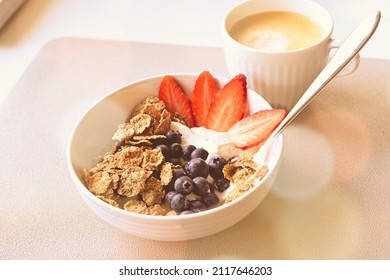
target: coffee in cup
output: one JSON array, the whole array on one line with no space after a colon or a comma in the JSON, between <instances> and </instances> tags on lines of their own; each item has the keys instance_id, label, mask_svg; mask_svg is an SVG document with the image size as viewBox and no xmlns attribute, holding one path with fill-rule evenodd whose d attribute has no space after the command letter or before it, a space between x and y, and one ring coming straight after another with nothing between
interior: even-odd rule
<instances>
[{"instance_id":1,"label":"coffee in cup","mask_svg":"<svg viewBox=\"0 0 390 280\"><path fill-rule=\"evenodd\" d=\"M288 51L300 49L313 45L320 41L324 36L324 31L321 26L309 18L301 14L287 11L269 11L255 14L242 19L232 26L230 33L231 37L240 43L249 47L265 51Z\"/></svg>"},{"instance_id":2,"label":"coffee in cup","mask_svg":"<svg viewBox=\"0 0 390 280\"><path fill-rule=\"evenodd\" d=\"M260 94L274 107L280 107L290 110L295 104L329 61L331 50L339 48L340 40L332 39L333 21L329 13L317 3L309 0L247 0L234 7L225 15L223 25L224 52L226 64L229 72L232 76L242 72L247 78L248 86ZM359 55L354 58L354 66L349 73L353 72L359 64Z\"/></svg>"}]
</instances>

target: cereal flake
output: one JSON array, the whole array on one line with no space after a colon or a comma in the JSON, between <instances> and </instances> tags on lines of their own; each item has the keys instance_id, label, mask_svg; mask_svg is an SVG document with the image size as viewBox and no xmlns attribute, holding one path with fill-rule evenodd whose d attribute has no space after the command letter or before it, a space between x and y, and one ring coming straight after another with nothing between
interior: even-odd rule
<instances>
[{"instance_id":1,"label":"cereal flake","mask_svg":"<svg viewBox=\"0 0 390 280\"><path fill-rule=\"evenodd\" d=\"M164 109L161 114L160 120L158 122L154 131L154 134L164 134L170 129L171 121L171 115L168 110Z\"/></svg>"},{"instance_id":2,"label":"cereal flake","mask_svg":"<svg viewBox=\"0 0 390 280\"><path fill-rule=\"evenodd\" d=\"M84 178L88 187L89 190L96 195L107 195L112 193L113 191L113 181L110 175L107 171L101 171L97 172L91 176L90 176L88 171L84 169Z\"/></svg>"},{"instance_id":3,"label":"cereal flake","mask_svg":"<svg viewBox=\"0 0 390 280\"><path fill-rule=\"evenodd\" d=\"M231 191L223 203L227 203L241 196L254 186L255 181L263 178L268 171L268 167L264 166L260 167L252 158L248 156L244 156L233 163L229 163L224 167L223 172L225 177L237 186Z\"/></svg>"},{"instance_id":4,"label":"cereal flake","mask_svg":"<svg viewBox=\"0 0 390 280\"><path fill-rule=\"evenodd\" d=\"M130 141L126 141L127 146L128 145L141 147L144 146L152 146L153 144L150 140L142 139L144 140Z\"/></svg>"},{"instance_id":5,"label":"cereal flake","mask_svg":"<svg viewBox=\"0 0 390 280\"><path fill-rule=\"evenodd\" d=\"M139 115L135 115L129 122L132 126L136 135L139 135L143 133L147 128L151 126L152 122L152 118L150 115L146 114L137 114Z\"/></svg>"},{"instance_id":6,"label":"cereal flake","mask_svg":"<svg viewBox=\"0 0 390 280\"><path fill-rule=\"evenodd\" d=\"M158 167L163 163L165 159L162 153L161 149L152 149L148 150L144 150L143 154L144 156L142 164L143 165L141 166L147 170L157 170Z\"/></svg>"},{"instance_id":7,"label":"cereal flake","mask_svg":"<svg viewBox=\"0 0 390 280\"><path fill-rule=\"evenodd\" d=\"M177 216L178 214L175 210L171 210L167 212L166 212L165 216Z\"/></svg>"},{"instance_id":8,"label":"cereal flake","mask_svg":"<svg viewBox=\"0 0 390 280\"><path fill-rule=\"evenodd\" d=\"M146 109L145 108L150 105L152 105L158 109L159 111L163 111L161 110L165 109L165 103L157 97L155 96L149 96L143 101L139 104L137 105L134 111L134 115L141 114L145 113Z\"/></svg>"},{"instance_id":9,"label":"cereal flake","mask_svg":"<svg viewBox=\"0 0 390 280\"><path fill-rule=\"evenodd\" d=\"M163 208L160 204L156 204L154 205L153 205L149 207L148 206L149 214L149 215L158 216L162 216L166 215L167 211L167 210Z\"/></svg>"},{"instance_id":10,"label":"cereal flake","mask_svg":"<svg viewBox=\"0 0 390 280\"><path fill-rule=\"evenodd\" d=\"M143 201L135 200L129 200L124 206L124 210L141 214L149 214L149 210L147 206Z\"/></svg>"},{"instance_id":11,"label":"cereal flake","mask_svg":"<svg viewBox=\"0 0 390 280\"><path fill-rule=\"evenodd\" d=\"M105 197L106 196L97 195L98 198L107 203L115 207L118 207L119 209L119 205L115 200Z\"/></svg>"},{"instance_id":12,"label":"cereal flake","mask_svg":"<svg viewBox=\"0 0 390 280\"><path fill-rule=\"evenodd\" d=\"M144 188L140 191L143 200L148 206L152 206L152 205L161 203L164 197L165 193L162 186L161 181L154 177L149 177L145 184Z\"/></svg>"},{"instance_id":13,"label":"cereal flake","mask_svg":"<svg viewBox=\"0 0 390 280\"><path fill-rule=\"evenodd\" d=\"M166 139L166 136L164 135L136 135L138 136L134 136L133 139L135 141L152 140L162 139Z\"/></svg>"},{"instance_id":14,"label":"cereal flake","mask_svg":"<svg viewBox=\"0 0 390 280\"><path fill-rule=\"evenodd\" d=\"M173 164L169 162L165 162L162 166L161 168L160 175L161 182L163 186L166 186L172 181L173 177L173 170L174 166Z\"/></svg>"},{"instance_id":15,"label":"cereal flake","mask_svg":"<svg viewBox=\"0 0 390 280\"><path fill-rule=\"evenodd\" d=\"M113 169L125 169L133 165L140 165L143 160L143 149L139 147L133 146L124 146L114 154L109 154L104 157L102 162L96 165L97 167L104 170Z\"/></svg>"},{"instance_id":16,"label":"cereal flake","mask_svg":"<svg viewBox=\"0 0 390 280\"><path fill-rule=\"evenodd\" d=\"M119 125L117 130L114 134L112 138L113 140L118 141L124 141L132 139L135 133L135 131L131 123L123 123Z\"/></svg>"},{"instance_id":17,"label":"cereal flake","mask_svg":"<svg viewBox=\"0 0 390 280\"><path fill-rule=\"evenodd\" d=\"M190 124L187 118L184 116L176 112L172 115L171 116L171 120L175 122L178 122L186 126L190 127Z\"/></svg>"},{"instance_id":18,"label":"cereal flake","mask_svg":"<svg viewBox=\"0 0 390 280\"><path fill-rule=\"evenodd\" d=\"M130 166L132 167L128 169L123 172L121 176L121 180L119 186L117 190L118 194L129 197L132 197L138 195L144 187L147 179L152 175L152 171L144 170L146 169L136 166Z\"/></svg>"}]
</instances>

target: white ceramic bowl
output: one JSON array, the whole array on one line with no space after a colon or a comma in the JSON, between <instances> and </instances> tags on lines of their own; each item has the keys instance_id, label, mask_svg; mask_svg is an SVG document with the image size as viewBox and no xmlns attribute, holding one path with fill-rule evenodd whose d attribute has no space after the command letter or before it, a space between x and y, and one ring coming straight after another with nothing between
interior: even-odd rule
<instances>
[{"instance_id":1,"label":"white ceramic bowl","mask_svg":"<svg viewBox=\"0 0 390 280\"><path fill-rule=\"evenodd\" d=\"M113 92L100 100L82 116L72 133L68 147L67 158L69 171L77 189L89 207L101 218L110 224L130 234L148 239L170 241L189 240L204 237L221 231L228 228L241 220L254 210L264 198L272 186L280 165L280 159L283 143L282 136L279 137L273 150L268 155L266 160L269 171L260 183L243 196L230 203L200 213L178 216L151 216L129 212L112 206L99 199L87 189L82 179L82 168L92 168L94 158L103 154L111 149L113 142L111 138L119 124L128 120L135 106L148 96L157 94L163 75L159 75L134 82ZM250 113L271 107L260 95L251 90L248 90L248 101ZM189 95L192 91L198 74L168 74L173 76ZM215 77L220 85L225 84L229 79Z\"/></svg>"}]
</instances>

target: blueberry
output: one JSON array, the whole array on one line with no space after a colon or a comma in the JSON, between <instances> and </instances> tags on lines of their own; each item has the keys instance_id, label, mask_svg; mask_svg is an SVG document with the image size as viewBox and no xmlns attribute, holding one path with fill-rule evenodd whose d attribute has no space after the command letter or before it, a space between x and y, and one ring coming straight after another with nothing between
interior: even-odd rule
<instances>
[{"instance_id":1,"label":"blueberry","mask_svg":"<svg viewBox=\"0 0 390 280\"><path fill-rule=\"evenodd\" d=\"M181 143L181 136L182 136L179 131L172 130L168 130L165 134L167 142L170 143Z\"/></svg>"},{"instance_id":2,"label":"blueberry","mask_svg":"<svg viewBox=\"0 0 390 280\"><path fill-rule=\"evenodd\" d=\"M230 185L230 181L228 179L224 178L221 178L217 179L214 183L214 185L217 191L222 192L226 190Z\"/></svg>"},{"instance_id":3,"label":"blueberry","mask_svg":"<svg viewBox=\"0 0 390 280\"><path fill-rule=\"evenodd\" d=\"M183 147L183 159L187 161L191 160L191 154L196 148L195 146L190 144L191 145L187 145Z\"/></svg>"},{"instance_id":4,"label":"blueberry","mask_svg":"<svg viewBox=\"0 0 390 280\"><path fill-rule=\"evenodd\" d=\"M183 168L179 165L177 165L173 167L172 172L173 174L171 182L165 187L165 191L167 192L170 191L174 191L174 184L177 178L181 177L182 176L186 176L187 174ZM178 158L177 160L179 160Z\"/></svg>"},{"instance_id":5,"label":"blueberry","mask_svg":"<svg viewBox=\"0 0 390 280\"><path fill-rule=\"evenodd\" d=\"M154 139L152 142L153 146L152 144L153 148L157 148L158 145L167 145L167 142L165 138L163 139Z\"/></svg>"},{"instance_id":6,"label":"blueberry","mask_svg":"<svg viewBox=\"0 0 390 280\"><path fill-rule=\"evenodd\" d=\"M211 155L209 160L208 162L210 175L215 179L222 178L223 176L223 169L227 162L223 157L221 157L218 155L212 154L214 155Z\"/></svg>"},{"instance_id":7,"label":"blueberry","mask_svg":"<svg viewBox=\"0 0 390 280\"><path fill-rule=\"evenodd\" d=\"M174 193L174 182L171 181L167 186L166 185L164 189L166 193L173 191Z\"/></svg>"},{"instance_id":8,"label":"blueberry","mask_svg":"<svg viewBox=\"0 0 390 280\"><path fill-rule=\"evenodd\" d=\"M188 175L187 174L184 169L180 166L176 166L172 169L173 175L172 181L174 181L178 178L182 176Z\"/></svg>"},{"instance_id":9,"label":"blueberry","mask_svg":"<svg viewBox=\"0 0 390 280\"><path fill-rule=\"evenodd\" d=\"M197 195L202 196L206 194L210 189L210 183L203 177L196 177L193 179L194 185L193 193Z\"/></svg>"},{"instance_id":10,"label":"blueberry","mask_svg":"<svg viewBox=\"0 0 390 280\"><path fill-rule=\"evenodd\" d=\"M203 148L196 148L191 154L191 159L198 158L202 158L200 159L206 160L208 156L209 153Z\"/></svg>"},{"instance_id":11,"label":"blueberry","mask_svg":"<svg viewBox=\"0 0 390 280\"><path fill-rule=\"evenodd\" d=\"M170 205L172 209L177 211L180 212L184 210L188 202L186 202L187 200L184 195L180 194L176 194L172 197L171 202L171 204Z\"/></svg>"},{"instance_id":12,"label":"blueberry","mask_svg":"<svg viewBox=\"0 0 390 280\"><path fill-rule=\"evenodd\" d=\"M176 158L180 158L182 155L183 151L181 145L178 143L172 143L169 148L170 152L170 156Z\"/></svg>"},{"instance_id":13,"label":"blueberry","mask_svg":"<svg viewBox=\"0 0 390 280\"><path fill-rule=\"evenodd\" d=\"M207 207L211 207L219 203L219 199L217 195L214 193L208 193L202 197L202 200Z\"/></svg>"},{"instance_id":14,"label":"blueberry","mask_svg":"<svg viewBox=\"0 0 390 280\"><path fill-rule=\"evenodd\" d=\"M181 176L176 180L174 184L174 188L176 192L181 194L186 195L190 194L193 190L195 185L193 181L190 177L186 176Z\"/></svg>"},{"instance_id":15,"label":"blueberry","mask_svg":"<svg viewBox=\"0 0 390 280\"><path fill-rule=\"evenodd\" d=\"M195 213L189 210L186 210L182 212L181 211L180 215L185 215L191 214Z\"/></svg>"},{"instance_id":16,"label":"blueberry","mask_svg":"<svg viewBox=\"0 0 390 280\"><path fill-rule=\"evenodd\" d=\"M163 144L160 144L156 146L156 149L161 149L162 153L165 158L169 158L170 156L170 150L167 145Z\"/></svg>"},{"instance_id":17,"label":"blueberry","mask_svg":"<svg viewBox=\"0 0 390 280\"><path fill-rule=\"evenodd\" d=\"M167 205L171 205L171 202L174 195L175 197L176 193L174 191L170 191L166 193L165 196L165 202Z\"/></svg>"},{"instance_id":18,"label":"blueberry","mask_svg":"<svg viewBox=\"0 0 390 280\"><path fill-rule=\"evenodd\" d=\"M169 163L170 162L175 165L181 165L181 161L180 158L170 157L169 159Z\"/></svg>"},{"instance_id":19,"label":"blueberry","mask_svg":"<svg viewBox=\"0 0 390 280\"><path fill-rule=\"evenodd\" d=\"M185 199L184 210L188 210L190 205L190 202L187 198Z\"/></svg>"},{"instance_id":20,"label":"blueberry","mask_svg":"<svg viewBox=\"0 0 390 280\"><path fill-rule=\"evenodd\" d=\"M192 200L191 202L190 200L189 206L189 210L193 212L193 213L197 213L203 211L207 209L205 204L202 201L198 200Z\"/></svg>"},{"instance_id":21,"label":"blueberry","mask_svg":"<svg viewBox=\"0 0 390 280\"><path fill-rule=\"evenodd\" d=\"M193 158L195 159L191 159L185 166L185 169L188 175L192 178L198 177L202 177L207 178L209 173L209 167L208 165L203 159L199 158Z\"/></svg>"}]
</instances>

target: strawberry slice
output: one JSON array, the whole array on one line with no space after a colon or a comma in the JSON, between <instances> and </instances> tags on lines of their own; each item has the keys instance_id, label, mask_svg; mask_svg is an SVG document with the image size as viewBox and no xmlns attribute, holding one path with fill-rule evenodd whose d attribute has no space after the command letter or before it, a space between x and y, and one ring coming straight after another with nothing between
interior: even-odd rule
<instances>
[{"instance_id":1,"label":"strawberry slice","mask_svg":"<svg viewBox=\"0 0 390 280\"><path fill-rule=\"evenodd\" d=\"M195 124L192 113L189 99L186 95L183 90L177 82L172 76L167 75L162 78L159 90L159 98L164 102L166 107L169 112L173 114L178 113L183 116L186 117L191 127Z\"/></svg>"},{"instance_id":2,"label":"strawberry slice","mask_svg":"<svg viewBox=\"0 0 390 280\"><path fill-rule=\"evenodd\" d=\"M241 119L244 115L246 107L246 78L244 74L239 74L231 79L216 95L214 100L211 105L208 113L206 118L204 122L204 127L217 131L226 131L234 124Z\"/></svg>"},{"instance_id":3,"label":"strawberry slice","mask_svg":"<svg viewBox=\"0 0 390 280\"><path fill-rule=\"evenodd\" d=\"M227 132L229 137L237 148L248 149L262 143L264 143L274 130L280 123L283 120L287 113L286 109L270 109L268 110L262 110L255 113L249 116L244 118L232 126Z\"/></svg>"},{"instance_id":4,"label":"strawberry slice","mask_svg":"<svg viewBox=\"0 0 390 280\"><path fill-rule=\"evenodd\" d=\"M203 71L198 77L196 82L194 88L191 98L191 107L193 114L195 120L196 126L203 126L208 112L211 104L213 101L217 92L217 87L216 82L212 75L207 71Z\"/></svg>"}]
</instances>

